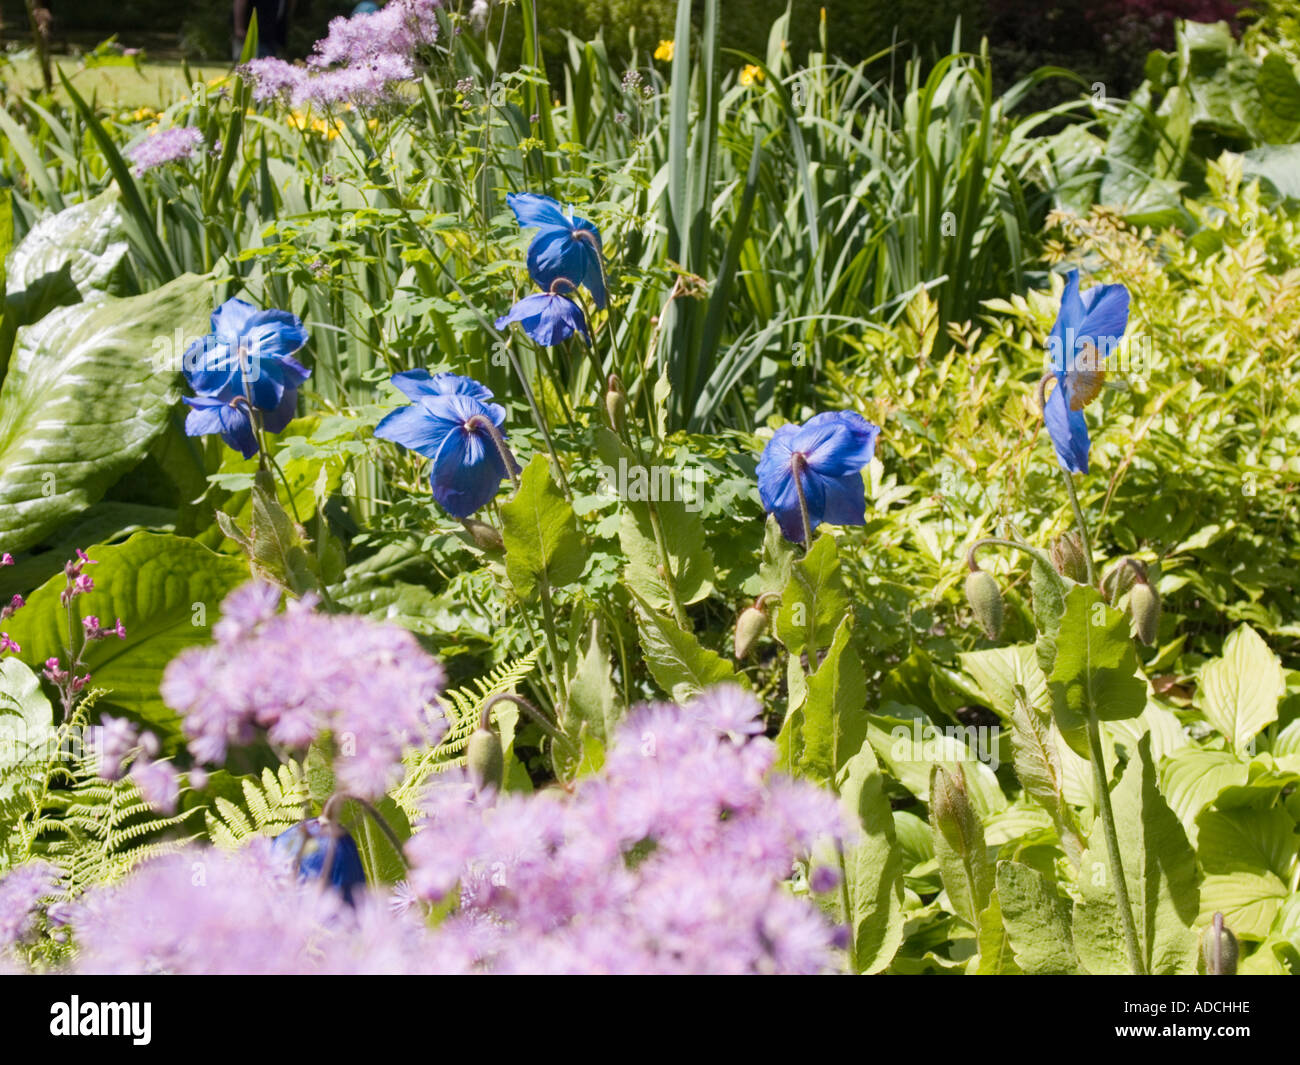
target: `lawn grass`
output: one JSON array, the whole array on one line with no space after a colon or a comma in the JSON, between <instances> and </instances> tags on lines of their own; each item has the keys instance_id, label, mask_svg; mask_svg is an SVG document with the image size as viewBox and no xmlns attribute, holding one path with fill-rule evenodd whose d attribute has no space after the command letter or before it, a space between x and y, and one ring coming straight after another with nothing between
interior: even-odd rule
<instances>
[{"instance_id":1,"label":"lawn grass","mask_svg":"<svg viewBox=\"0 0 1300 1065\"><path fill-rule=\"evenodd\" d=\"M138 70L132 65L105 65L83 68L80 58L56 57L56 64L85 98L113 108L164 108L190 90L180 62L143 61ZM0 56L0 82L5 94L26 92L39 87L41 82L39 64L34 58L21 57L10 59ZM210 64L190 66L192 78L206 82L229 72L229 66ZM56 95L63 101L64 95L56 76Z\"/></svg>"}]
</instances>

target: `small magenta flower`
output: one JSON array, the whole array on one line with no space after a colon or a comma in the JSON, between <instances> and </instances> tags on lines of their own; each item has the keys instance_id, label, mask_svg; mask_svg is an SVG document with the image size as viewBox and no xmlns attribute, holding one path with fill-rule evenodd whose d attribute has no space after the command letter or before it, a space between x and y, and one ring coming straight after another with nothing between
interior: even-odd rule
<instances>
[{"instance_id":1,"label":"small magenta flower","mask_svg":"<svg viewBox=\"0 0 1300 1065\"><path fill-rule=\"evenodd\" d=\"M505 418L505 408L489 401L493 394L478 382L453 374L428 375L427 371L418 370L394 375L393 383L414 402L390 413L376 427L374 435L415 451L431 460L430 483L433 496L452 516L464 519L485 505L495 496L502 480L518 471L500 428Z\"/></svg>"},{"instance_id":2,"label":"small magenta flower","mask_svg":"<svg viewBox=\"0 0 1300 1065\"><path fill-rule=\"evenodd\" d=\"M571 208L564 208L550 197L529 193L512 193L507 196L507 202L521 227L535 227L539 230L528 249L527 262L531 277L545 292L551 292L557 280L567 281L571 287L585 286L591 294L597 308L605 307L606 295L602 262L602 243L598 229L588 220L573 216Z\"/></svg>"},{"instance_id":3,"label":"small magenta flower","mask_svg":"<svg viewBox=\"0 0 1300 1065\"><path fill-rule=\"evenodd\" d=\"M107 627L101 626L99 619L96 615L89 615L82 620L85 637L88 641L96 641L105 639L111 636L116 636L120 639L125 639L126 635L122 619L117 617L115 626Z\"/></svg>"},{"instance_id":4,"label":"small magenta flower","mask_svg":"<svg viewBox=\"0 0 1300 1065\"><path fill-rule=\"evenodd\" d=\"M1048 352L1051 369L1039 388L1054 380L1056 385L1042 404L1043 418L1061 467L1069 473L1088 473L1090 440L1083 408L1100 394L1105 378L1105 361L1121 341L1127 326L1130 298L1127 288L1121 284L1097 285L1080 294L1078 270L1072 270L1068 275L1059 311L1048 341Z\"/></svg>"},{"instance_id":5,"label":"small magenta flower","mask_svg":"<svg viewBox=\"0 0 1300 1065\"><path fill-rule=\"evenodd\" d=\"M21 653L21 646L10 638L8 634L4 632L0 632L0 653L6 652Z\"/></svg>"},{"instance_id":6,"label":"small magenta flower","mask_svg":"<svg viewBox=\"0 0 1300 1065\"><path fill-rule=\"evenodd\" d=\"M340 827L326 824L320 819L311 819L298 824L275 837L272 851L289 858L295 863L300 880L327 881L337 891L350 906L354 901L354 889L365 886L366 880L358 849L352 837ZM328 856L329 875L324 874Z\"/></svg>"},{"instance_id":7,"label":"small magenta flower","mask_svg":"<svg viewBox=\"0 0 1300 1065\"><path fill-rule=\"evenodd\" d=\"M246 458L258 451L252 411L259 412L263 428L275 434L283 430L295 414L298 388L309 378L311 371L293 357L309 337L300 319L284 310L259 310L243 300L230 299L211 315L211 332L190 346L183 357L183 373L198 396L185 399L192 409L186 421L186 433L195 436L217 433Z\"/></svg>"},{"instance_id":8,"label":"small magenta flower","mask_svg":"<svg viewBox=\"0 0 1300 1065\"><path fill-rule=\"evenodd\" d=\"M551 293L536 293L517 302L506 315L496 320L495 325L497 329L505 329L513 322L518 322L526 333L534 342L547 347L556 346L578 332L590 346L590 338L582 311L578 304L567 296Z\"/></svg>"},{"instance_id":9,"label":"small magenta flower","mask_svg":"<svg viewBox=\"0 0 1300 1065\"><path fill-rule=\"evenodd\" d=\"M9 604L0 609L0 621L5 620L10 617L25 605L25 598L20 594L14 594Z\"/></svg>"},{"instance_id":10,"label":"small magenta flower","mask_svg":"<svg viewBox=\"0 0 1300 1065\"><path fill-rule=\"evenodd\" d=\"M844 525L865 523L865 491L860 471L871 461L880 429L854 411L822 412L801 425L790 423L779 428L765 447L756 470L763 509L775 515L785 538L793 542L810 542L812 532L822 521Z\"/></svg>"},{"instance_id":11,"label":"small magenta flower","mask_svg":"<svg viewBox=\"0 0 1300 1065\"><path fill-rule=\"evenodd\" d=\"M15 564L14 560L11 554L5 551L0 557L0 566L6 566Z\"/></svg>"}]
</instances>

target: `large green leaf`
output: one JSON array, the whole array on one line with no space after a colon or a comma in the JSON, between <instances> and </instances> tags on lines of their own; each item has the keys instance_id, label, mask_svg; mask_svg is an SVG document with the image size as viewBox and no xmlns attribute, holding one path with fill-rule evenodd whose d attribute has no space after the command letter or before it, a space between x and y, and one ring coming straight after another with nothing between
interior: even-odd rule
<instances>
[{"instance_id":1,"label":"large green leaf","mask_svg":"<svg viewBox=\"0 0 1300 1065\"><path fill-rule=\"evenodd\" d=\"M116 290L115 282L128 251L123 218L115 191L110 190L91 200L43 217L11 253L5 280L6 301L17 325L34 323L55 307L78 303Z\"/></svg>"},{"instance_id":2,"label":"large green leaf","mask_svg":"<svg viewBox=\"0 0 1300 1065\"><path fill-rule=\"evenodd\" d=\"M1226 738L1237 753L1246 751L1258 733L1277 719L1277 705L1286 688L1283 671L1276 657L1257 633L1249 625L1241 625L1224 642L1222 656L1205 664L1199 672L1199 704L1207 721Z\"/></svg>"},{"instance_id":3,"label":"large green leaf","mask_svg":"<svg viewBox=\"0 0 1300 1065\"><path fill-rule=\"evenodd\" d=\"M785 587L776 623L776 634L793 657L806 652L811 663L815 661L815 652L829 645L849 605L845 594L835 539L829 532L823 532L815 541L807 555L793 563L790 578Z\"/></svg>"},{"instance_id":4,"label":"large green leaf","mask_svg":"<svg viewBox=\"0 0 1300 1065\"><path fill-rule=\"evenodd\" d=\"M897 843L890 804L883 790L883 778L870 746L863 744L859 751L847 760L835 781L845 814L856 821L862 833L857 843L846 848L843 858L844 889L855 961L859 972L872 973L883 970L902 943L904 920L903 914L902 853Z\"/></svg>"},{"instance_id":5,"label":"large green leaf","mask_svg":"<svg viewBox=\"0 0 1300 1065\"><path fill-rule=\"evenodd\" d=\"M638 630L647 665L657 684L677 702L688 700L710 685L724 681L732 681L748 687L748 679L736 673L731 662L709 649L701 646L697 638L650 608L648 603L638 598Z\"/></svg>"},{"instance_id":6,"label":"large green leaf","mask_svg":"<svg viewBox=\"0 0 1300 1065\"><path fill-rule=\"evenodd\" d=\"M1076 973L1080 965L1072 943L1069 902L1046 877L1031 867L1019 862L1003 861L998 863L996 873L997 894L1003 919L1016 961L1023 972L1030 975Z\"/></svg>"},{"instance_id":7,"label":"large green leaf","mask_svg":"<svg viewBox=\"0 0 1300 1065\"><path fill-rule=\"evenodd\" d=\"M98 564L85 568L96 584L93 590L73 601L82 616L94 614L107 624L120 616L127 632L125 640L111 638L87 645L82 668L91 674L93 686L109 689L109 694L98 702L97 709L129 714L161 732L171 748L179 737L177 716L164 706L158 688L164 666L181 650L206 640L223 596L249 578L242 560L217 554L190 539L141 531L120 545L90 547L88 553ZM60 598L66 580L61 573L33 592L26 606L9 620L9 632L23 646L22 658L35 663L57 656L66 662L67 620Z\"/></svg>"},{"instance_id":8,"label":"large green leaf","mask_svg":"<svg viewBox=\"0 0 1300 1065\"><path fill-rule=\"evenodd\" d=\"M167 422L176 394L176 372L155 366L156 341L203 333L211 302L211 282L206 278L188 275L152 292L128 299L102 298L53 311L36 324L19 329L11 366L0 390L0 546L15 552L36 543L68 517L90 506L125 472L132 468Z\"/></svg>"},{"instance_id":9,"label":"large green leaf","mask_svg":"<svg viewBox=\"0 0 1300 1065\"><path fill-rule=\"evenodd\" d=\"M1229 927L1240 937L1259 940L1267 934L1280 907L1290 893L1287 885L1300 841L1295 834L1295 823L1286 811L1277 807L1270 809L1205 810L1198 819L1198 856L1206 875L1201 902L1202 919L1208 921L1216 911L1222 912Z\"/></svg>"},{"instance_id":10,"label":"large green leaf","mask_svg":"<svg viewBox=\"0 0 1300 1065\"><path fill-rule=\"evenodd\" d=\"M1087 756L1086 725L1091 715L1104 722L1140 716L1146 703L1146 685L1138 673L1138 665L1127 616L1107 605L1096 590L1079 584L1069 591L1057 639L1057 655L1049 680L1055 720L1063 736L1079 754Z\"/></svg>"},{"instance_id":11,"label":"large green leaf","mask_svg":"<svg viewBox=\"0 0 1300 1065\"><path fill-rule=\"evenodd\" d=\"M538 453L523 472L519 488L515 495L501 506L507 573L520 600L530 601L544 585L554 590L580 578L586 563L587 554L572 507L552 481L548 458Z\"/></svg>"},{"instance_id":12,"label":"large green leaf","mask_svg":"<svg viewBox=\"0 0 1300 1065\"><path fill-rule=\"evenodd\" d=\"M861 662L849 642L852 627L850 618L844 618L837 629L830 647L816 671L808 679L806 699L788 714L777 740L781 765L793 774L807 777L823 784L830 782L864 745L867 736L866 683Z\"/></svg>"},{"instance_id":13,"label":"large green leaf","mask_svg":"<svg viewBox=\"0 0 1300 1065\"><path fill-rule=\"evenodd\" d=\"M18 658L7 656L0 659L0 800L7 798L16 783L3 772L10 767L29 760L47 761L54 753L49 747L55 735L53 707L43 691L40 680L32 669Z\"/></svg>"},{"instance_id":14,"label":"large green leaf","mask_svg":"<svg viewBox=\"0 0 1300 1065\"><path fill-rule=\"evenodd\" d=\"M1199 878L1195 856L1180 822L1157 789L1156 772L1150 755L1151 738L1144 735L1113 793L1114 817L1122 864L1144 969L1149 974L1194 973L1198 940L1193 928L1199 912ZM1081 897L1075 904L1073 923L1074 945L1084 966L1094 974L1130 972L1103 832L1102 818L1095 818L1080 872Z\"/></svg>"}]
</instances>

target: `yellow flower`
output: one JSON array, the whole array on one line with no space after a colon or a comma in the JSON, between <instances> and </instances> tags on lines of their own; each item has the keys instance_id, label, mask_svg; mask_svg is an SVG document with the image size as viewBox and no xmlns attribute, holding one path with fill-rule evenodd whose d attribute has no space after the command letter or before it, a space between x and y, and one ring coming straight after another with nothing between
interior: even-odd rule
<instances>
[{"instance_id":1,"label":"yellow flower","mask_svg":"<svg viewBox=\"0 0 1300 1065\"><path fill-rule=\"evenodd\" d=\"M150 107L145 106L137 109L131 114L132 120L138 122L157 117L158 112Z\"/></svg>"},{"instance_id":2,"label":"yellow flower","mask_svg":"<svg viewBox=\"0 0 1300 1065\"><path fill-rule=\"evenodd\" d=\"M750 86L758 82L762 82L765 77L763 70L758 65L748 64L742 70L739 76L739 83L743 86Z\"/></svg>"},{"instance_id":3,"label":"yellow flower","mask_svg":"<svg viewBox=\"0 0 1300 1065\"><path fill-rule=\"evenodd\" d=\"M653 59L663 61L671 61L674 57L675 44L673 40L661 40L655 50Z\"/></svg>"}]
</instances>

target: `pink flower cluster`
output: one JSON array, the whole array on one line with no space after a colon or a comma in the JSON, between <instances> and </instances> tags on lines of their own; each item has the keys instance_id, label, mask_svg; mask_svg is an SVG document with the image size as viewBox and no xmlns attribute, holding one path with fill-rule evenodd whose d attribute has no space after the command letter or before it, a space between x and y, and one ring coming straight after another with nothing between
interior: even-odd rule
<instances>
[{"instance_id":1,"label":"pink flower cluster","mask_svg":"<svg viewBox=\"0 0 1300 1065\"><path fill-rule=\"evenodd\" d=\"M181 713L191 752L200 763L222 763L230 745L246 745L262 733L277 747L300 750L329 734L335 751L334 767L339 788L364 798L379 798L400 779L402 752L411 745L435 745L447 728L437 701L446 677L442 666L425 651L409 631L356 616L316 614L314 597L289 602L284 613L277 613L281 593L273 586L252 582L232 592L222 604L222 617L214 627L215 645L183 651L166 668L160 690L166 702Z\"/></svg>"},{"instance_id":2,"label":"pink flower cluster","mask_svg":"<svg viewBox=\"0 0 1300 1065\"><path fill-rule=\"evenodd\" d=\"M193 127L175 127L154 132L127 152L135 166L135 173L141 174L148 170L171 163L190 160L203 145L204 139L201 131Z\"/></svg>"},{"instance_id":3,"label":"pink flower cluster","mask_svg":"<svg viewBox=\"0 0 1300 1065\"><path fill-rule=\"evenodd\" d=\"M317 42L304 67L273 58L254 59L243 68L254 83L254 98L260 101L286 96L295 107L314 105L325 108L341 104L372 105L392 98L394 85L416 78L418 51L434 43L438 32L437 12L440 0L392 0L379 11L332 19L327 36Z\"/></svg>"}]
</instances>

